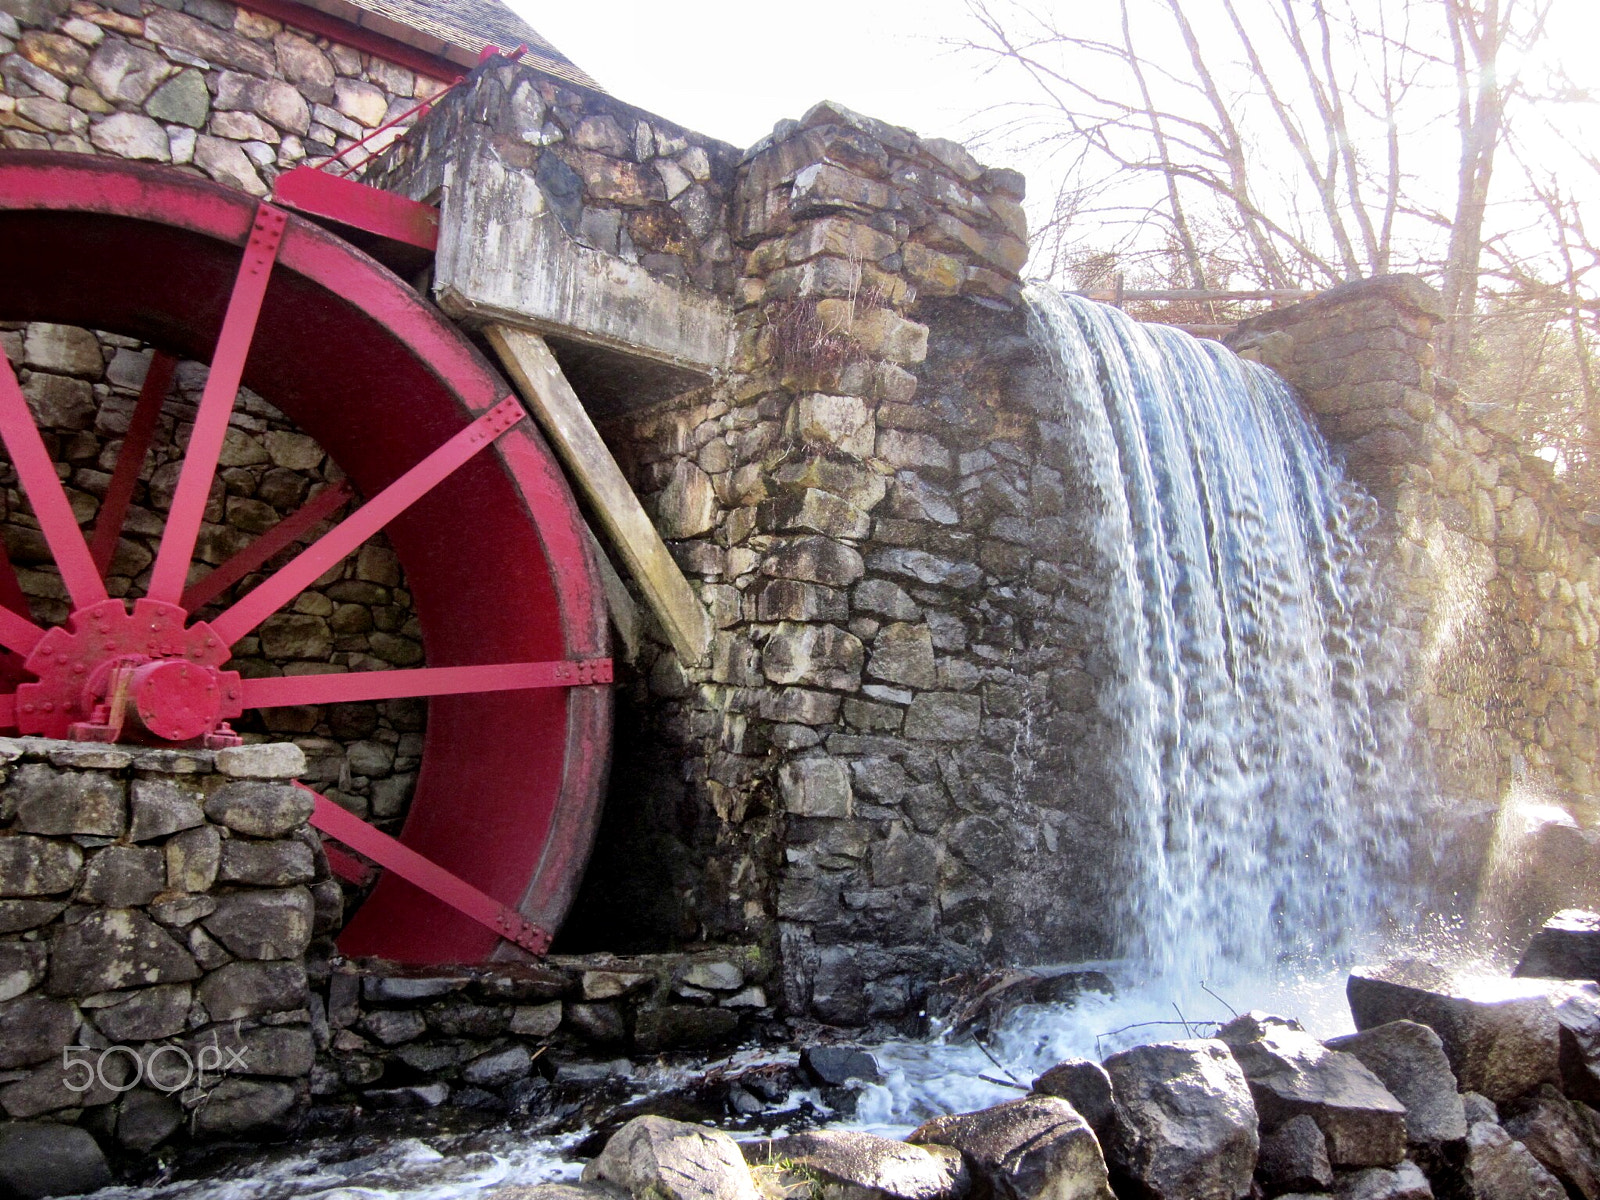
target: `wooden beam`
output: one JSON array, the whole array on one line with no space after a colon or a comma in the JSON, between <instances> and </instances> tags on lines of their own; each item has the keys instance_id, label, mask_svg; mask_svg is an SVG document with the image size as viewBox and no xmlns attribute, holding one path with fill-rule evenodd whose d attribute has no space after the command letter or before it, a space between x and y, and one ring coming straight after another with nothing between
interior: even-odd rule
<instances>
[{"instance_id":1,"label":"wooden beam","mask_svg":"<svg viewBox=\"0 0 1600 1200\"><path fill-rule=\"evenodd\" d=\"M543 338L527 331L491 322L483 330L538 421L594 507L605 532L656 613L681 661L688 667L704 660L712 640L712 621L631 488Z\"/></svg>"}]
</instances>

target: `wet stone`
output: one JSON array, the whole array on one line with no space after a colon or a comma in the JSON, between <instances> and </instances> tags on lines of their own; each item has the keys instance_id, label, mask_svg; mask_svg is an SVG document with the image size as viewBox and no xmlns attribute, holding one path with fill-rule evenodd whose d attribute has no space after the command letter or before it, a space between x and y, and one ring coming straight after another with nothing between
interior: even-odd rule
<instances>
[{"instance_id":1,"label":"wet stone","mask_svg":"<svg viewBox=\"0 0 1600 1200\"><path fill-rule=\"evenodd\" d=\"M1320 1191L1332 1187L1334 1179L1324 1136L1312 1118L1303 1114L1286 1122L1273 1132L1262 1137L1257 1168L1258 1177L1271 1193Z\"/></svg>"},{"instance_id":2,"label":"wet stone","mask_svg":"<svg viewBox=\"0 0 1600 1200\"><path fill-rule=\"evenodd\" d=\"M1069 1059L1049 1069L1034 1081L1033 1090L1037 1093L1056 1096L1066 1100L1079 1112L1099 1136L1103 1137L1114 1114L1114 1109L1110 1078L1101 1064L1085 1059Z\"/></svg>"},{"instance_id":3,"label":"wet stone","mask_svg":"<svg viewBox=\"0 0 1600 1200\"><path fill-rule=\"evenodd\" d=\"M1356 1056L1328 1049L1294 1023L1260 1013L1249 1013L1228 1023L1217 1036L1229 1046L1249 1082L1263 1130L1272 1130L1298 1114L1310 1115L1325 1135L1330 1160L1337 1166L1361 1167L1392 1166L1405 1155L1404 1107Z\"/></svg>"},{"instance_id":4,"label":"wet stone","mask_svg":"<svg viewBox=\"0 0 1600 1200\"><path fill-rule=\"evenodd\" d=\"M836 1045L808 1047L802 1050L799 1061L802 1070L819 1084L832 1087L843 1087L852 1082L878 1083L883 1077L876 1059L867 1051L855 1046Z\"/></svg>"},{"instance_id":5,"label":"wet stone","mask_svg":"<svg viewBox=\"0 0 1600 1200\"><path fill-rule=\"evenodd\" d=\"M427 1023L421 1014L411 1010L398 1010L382 1009L367 1013L360 1026L376 1040L385 1045L396 1045L416 1039L427 1029Z\"/></svg>"},{"instance_id":6,"label":"wet stone","mask_svg":"<svg viewBox=\"0 0 1600 1200\"><path fill-rule=\"evenodd\" d=\"M994 1194L1018 1200L1046 1200L1063 1195L1089 1200L1112 1200L1106 1164L1096 1137L1072 1106L1057 1097L1031 1096L972 1113L936 1118L918 1127L907 1139L911 1144L948 1146L958 1151L988 1183Z\"/></svg>"},{"instance_id":7,"label":"wet stone","mask_svg":"<svg viewBox=\"0 0 1600 1200\"><path fill-rule=\"evenodd\" d=\"M1460 1095L1441 1040L1431 1028L1409 1021L1398 1021L1326 1042L1329 1048L1354 1055L1377 1076L1406 1109L1405 1122L1409 1143L1453 1142L1466 1137L1467 1125Z\"/></svg>"},{"instance_id":8,"label":"wet stone","mask_svg":"<svg viewBox=\"0 0 1600 1200\"><path fill-rule=\"evenodd\" d=\"M1600 980L1600 914L1584 910L1564 910L1551 917L1535 934L1514 971L1516 976L1573 979Z\"/></svg>"},{"instance_id":9,"label":"wet stone","mask_svg":"<svg viewBox=\"0 0 1600 1200\"><path fill-rule=\"evenodd\" d=\"M171 1096L138 1088L130 1093L121 1101L116 1124L117 1141L126 1149L135 1153L144 1153L158 1146L177 1131L183 1120L183 1110Z\"/></svg>"},{"instance_id":10,"label":"wet stone","mask_svg":"<svg viewBox=\"0 0 1600 1200\"><path fill-rule=\"evenodd\" d=\"M642 1053L651 1054L672 1050L705 1050L724 1044L736 1037L739 1029L739 1019L736 1013L724 1008L708 1008L690 1005L661 1005L641 1008L635 1015L633 1040Z\"/></svg>"},{"instance_id":11,"label":"wet stone","mask_svg":"<svg viewBox=\"0 0 1600 1200\"><path fill-rule=\"evenodd\" d=\"M741 1149L753 1167L782 1160L824 1181L896 1200L956 1200L966 1194L970 1184L961 1153L940 1145L916 1146L863 1133L838 1130L823 1130L745 1144Z\"/></svg>"},{"instance_id":12,"label":"wet stone","mask_svg":"<svg viewBox=\"0 0 1600 1200\"><path fill-rule=\"evenodd\" d=\"M113 1179L104 1155L93 1136L84 1128L51 1122L0 1124L0 1194L20 1200L34 1200L41 1197L79 1195L95 1191L112 1183Z\"/></svg>"},{"instance_id":13,"label":"wet stone","mask_svg":"<svg viewBox=\"0 0 1600 1200\"><path fill-rule=\"evenodd\" d=\"M1151 1044L1113 1054L1104 1061L1116 1101L1116 1119L1105 1149L1113 1171L1139 1193L1163 1200L1188 1200L1193 1197L1224 1200L1247 1193L1259 1147L1258 1120L1248 1083L1225 1043L1208 1039Z\"/></svg>"},{"instance_id":14,"label":"wet stone","mask_svg":"<svg viewBox=\"0 0 1600 1200\"><path fill-rule=\"evenodd\" d=\"M656 1116L643 1116L628 1122L613 1136L602 1151L582 1172L585 1183L609 1183L625 1190L637 1200L757 1200L758 1193L737 1144L725 1133Z\"/></svg>"},{"instance_id":15,"label":"wet stone","mask_svg":"<svg viewBox=\"0 0 1600 1200\"><path fill-rule=\"evenodd\" d=\"M243 1133L274 1125L287 1115L294 1105L295 1089L287 1084L226 1078L212 1090L194 1116L196 1132L202 1135L222 1136Z\"/></svg>"},{"instance_id":16,"label":"wet stone","mask_svg":"<svg viewBox=\"0 0 1600 1200\"><path fill-rule=\"evenodd\" d=\"M515 1046L499 1051L484 1055L468 1063L462 1070L462 1076L467 1082L484 1087L499 1087L525 1077L531 1069L532 1063L530 1052L524 1046Z\"/></svg>"}]
</instances>

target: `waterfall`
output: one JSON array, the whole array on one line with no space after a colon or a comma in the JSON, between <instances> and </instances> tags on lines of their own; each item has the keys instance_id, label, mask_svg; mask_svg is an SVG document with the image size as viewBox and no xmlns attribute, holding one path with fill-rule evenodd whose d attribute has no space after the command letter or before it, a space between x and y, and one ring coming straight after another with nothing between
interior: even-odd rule
<instances>
[{"instance_id":1,"label":"waterfall","mask_svg":"<svg viewBox=\"0 0 1600 1200\"><path fill-rule=\"evenodd\" d=\"M1125 825L1112 877L1123 882L1113 921L1127 953L1155 975L1181 984L1272 972L1289 959L1308 969L1338 961L1403 908L1411 786L1407 724L1399 687L1401 655L1384 628L1384 601L1363 543L1377 513L1373 500L1346 478L1289 387L1270 370L1171 328L1138 324L1117 310L1036 287L1029 295L1034 337L1053 365L1067 422L1078 432L1081 469L1097 499L1090 536L1110 587L1105 600L1107 650L1116 676L1102 688L1101 710L1120 738L1119 790Z\"/></svg>"}]
</instances>

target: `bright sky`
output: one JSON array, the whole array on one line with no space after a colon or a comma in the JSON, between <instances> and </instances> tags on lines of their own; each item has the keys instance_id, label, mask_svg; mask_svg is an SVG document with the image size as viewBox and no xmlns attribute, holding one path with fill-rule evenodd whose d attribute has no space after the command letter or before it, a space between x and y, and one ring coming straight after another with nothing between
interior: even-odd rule
<instances>
[{"instance_id":1,"label":"bright sky","mask_svg":"<svg viewBox=\"0 0 1600 1200\"><path fill-rule=\"evenodd\" d=\"M744 147L766 135L780 118L797 118L819 100L828 99L931 136L959 137L966 129L966 119L984 103L974 86L972 64L954 58L939 42L971 30L963 0L805 0L801 4L739 0L508 0L511 8L615 96L695 130Z\"/></svg>"}]
</instances>

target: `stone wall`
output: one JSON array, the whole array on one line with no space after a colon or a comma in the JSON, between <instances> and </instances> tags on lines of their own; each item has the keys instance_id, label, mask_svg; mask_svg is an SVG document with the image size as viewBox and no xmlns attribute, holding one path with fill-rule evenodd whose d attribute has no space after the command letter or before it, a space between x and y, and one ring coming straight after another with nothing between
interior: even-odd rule
<instances>
[{"instance_id":1,"label":"stone wall","mask_svg":"<svg viewBox=\"0 0 1600 1200\"><path fill-rule=\"evenodd\" d=\"M382 962L335 961L312 1002L312 1025L321 1054L309 1083L316 1107L308 1117L319 1128L337 1127L363 1111L451 1106L485 1112L548 1113L555 1104L571 1102L606 1080L626 1081L635 1074L634 1060L722 1049L757 1040L769 1031L775 1014L765 986L773 965L754 947L725 947L651 956L553 956L536 965L404 970Z\"/></svg>"},{"instance_id":2,"label":"stone wall","mask_svg":"<svg viewBox=\"0 0 1600 1200\"><path fill-rule=\"evenodd\" d=\"M1595 791L1600 712L1596 690L1600 613L1600 532L1549 461L1518 440L1512 413L1489 397L1468 397L1434 373L1432 335L1441 318L1437 295L1414 277L1394 277L1346 285L1312 301L1249 321L1230 341L1236 348L1278 370L1298 389L1332 444L1343 449L1350 471L1380 498L1392 524L1384 572L1397 593L1395 630L1411 642L1413 708L1418 727L1426 729L1436 783L1445 794L1497 805L1516 781L1572 794Z\"/></svg>"},{"instance_id":3,"label":"stone wall","mask_svg":"<svg viewBox=\"0 0 1600 1200\"><path fill-rule=\"evenodd\" d=\"M445 87L435 79L219 0L110 0L104 5L75 0L0 0L0 145L15 149L54 149L171 164L256 196L265 196L280 171L339 152Z\"/></svg>"},{"instance_id":4,"label":"stone wall","mask_svg":"<svg viewBox=\"0 0 1600 1200\"><path fill-rule=\"evenodd\" d=\"M307 794L288 783L304 769L304 758L293 745L262 745L219 751L145 750L30 739L0 739L0 1049L0 1108L7 1119L81 1124L108 1150L142 1154L185 1130L204 1137L284 1128L305 1100L314 1053L304 956L315 934L327 934L341 923L341 893L329 877L319 838L304 825L311 808ZM211 1068L184 1083L187 1063Z\"/></svg>"},{"instance_id":5,"label":"stone wall","mask_svg":"<svg viewBox=\"0 0 1600 1200\"><path fill-rule=\"evenodd\" d=\"M1099 955L1109 948L1094 909L1107 795L1096 779L1092 584L1081 572L1088 550L1074 515L1073 433L1058 421L1057 390L1026 341L1017 274L1025 254L1020 175L984 169L962 149L823 104L746 153L738 174L735 237L743 253L736 374L725 383L604 422L602 430L719 626L710 664L686 667L658 639L621 685L614 784L596 858L565 937L569 945L636 949L681 940L755 937L779 956L788 1011L845 1024L913 1018L933 981L982 963ZM1037 887L1044 874L1060 880L1052 897Z\"/></svg>"}]
</instances>

